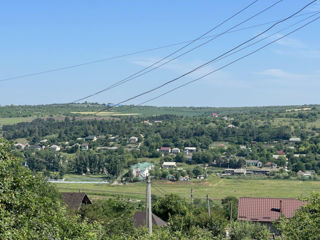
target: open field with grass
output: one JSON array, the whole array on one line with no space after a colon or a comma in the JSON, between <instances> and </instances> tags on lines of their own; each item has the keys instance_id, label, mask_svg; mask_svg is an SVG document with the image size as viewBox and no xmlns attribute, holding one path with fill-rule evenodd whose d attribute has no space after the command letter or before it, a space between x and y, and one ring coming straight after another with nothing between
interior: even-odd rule
<instances>
[{"instance_id":1,"label":"open field with grass","mask_svg":"<svg viewBox=\"0 0 320 240\"><path fill-rule=\"evenodd\" d=\"M259 180L237 179L223 179L216 177L211 177L206 181L179 182L159 181L152 182L152 193L158 196L162 196L166 193L172 193L177 194L182 197L188 199L190 195L190 189L193 189L194 198L205 198L208 193L211 199L221 199L227 196L244 197L272 197L295 198L307 195L314 191L320 191L320 181L305 181L283 180ZM127 198L143 200L145 195L145 185L144 181L139 183L131 183L123 185L97 184L55 184L60 192L77 191L81 191L85 192L94 199L101 199L120 195Z\"/></svg>"},{"instance_id":2,"label":"open field with grass","mask_svg":"<svg viewBox=\"0 0 320 240\"><path fill-rule=\"evenodd\" d=\"M23 118L25 117L8 118L1 118L0 116L0 128L4 125L11 125L16 124L22 122L31 122L34 118L29 117Z\"/></svg>"}]
</instances>

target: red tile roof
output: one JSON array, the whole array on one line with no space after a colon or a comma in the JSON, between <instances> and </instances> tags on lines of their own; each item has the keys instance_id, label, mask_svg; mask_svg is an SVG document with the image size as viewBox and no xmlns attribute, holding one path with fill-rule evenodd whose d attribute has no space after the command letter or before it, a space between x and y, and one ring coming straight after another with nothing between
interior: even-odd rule
<instances>
[{"instance_id":1,"label":"red tile roof","mask_svg":"<svg viewBox=\"0 0 320 240\"><path fill-rule=\"evenodd\" d=\"M171 148L169 147L161 147L160 150L171 150Z\"/></svg>"},{"instance_id":2,"label":"red tile roof","mask_svg":"<svg viewBox=\"0 0 320 240\"><path fill-rule=\"evenodd\" d=\"M271 222L275 221L279 219L282 213L285 217L289 218L294 216L296 210L306 203L296 199L276 198L256 198L242 197L239 198L238 211L238 220L252 221L265 222Z\"/></svg>"}]
</instances>

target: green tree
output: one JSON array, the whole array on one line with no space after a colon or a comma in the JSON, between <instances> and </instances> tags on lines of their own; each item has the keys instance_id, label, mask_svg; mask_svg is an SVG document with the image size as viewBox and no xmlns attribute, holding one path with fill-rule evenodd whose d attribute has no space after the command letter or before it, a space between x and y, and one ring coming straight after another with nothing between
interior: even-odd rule
<instances>
[{"instance_id":1,"label":"green tree","mask_svg":"<svg viewBox=\"0 0 320 240\"><path fill-rule=\"evenodd\" d=\"M268 229L264 226L258 223L253 223L245 221L235 221L231 226L230 236L231 240L253 240L251 239L260 240L269 240L270 238L270 233Z\"/></svg>"},{"instance_id":2,"label":"green tree","mask_svg":"<svg viewBox=\"0 0 320 240\"><path fill-rule=\"evenodd\" d=\"M43 177L39 175L34 175L26 168L22 166L22 161L15 158L11 152L11 144L0 138L0 232L0 239L12 240L63 239L99 239L102 237L101 226L95 223L87 225L86 221L82 222L75 216L71 216L67 217L66 210L62 202L59 197L60 195L53 186L49 185Z\"/></svg>"},{"instance_id":3,"label":"green tree","mask_svg":"<svg viewBox=\"0 0 320 240\"><path fill-rule=\"evenodd\" d=\"M168 195L166 195L158 200L153 206L152 211L153 209L154 214L155 214L165 221L168 221L170 217L176 215L180 215L184 216L186 215L188 211L188 207L186 202L181 198L178 195L172 194Z\"/></svg>"},{"instance_id":4,"label":"green tree","mask_svg":"<svg viewBox=\"0 0 320 240\"><path fill-rule=\"evenodd\" d=\"M238 200L237 198L232 196L228 196L221 201L224 212L228 219L230 220L232 214L232 220L236 220L237 219L238 207ZM232 213L231 211L232 209Z\"/></svg>"},{"instance_id":5,"label":"green tree","mask_svg":"<svg viewBox=\"0 0 320 240\"><path fill-rule=\"evenodd\" d=\"M195 177L197 177L203 174L203 172L204 172L202 167L198 166L196 167L192 170L192 174L193 173Z\"/></svg>"},{"instance_id":6,"label":"green tree","mask_svg":"<svg viewBox=\"0 0 320 240\"><path fill-rule=\"evenodd\" d=\"M319 239L320 235L320 193L314 193L307 197L302 199L308 203L300 208L292 218L288 219L284 218L281 218L279 228L282 234L285 239L298 240L314 240Z\"/></svg>"}]
</instances>

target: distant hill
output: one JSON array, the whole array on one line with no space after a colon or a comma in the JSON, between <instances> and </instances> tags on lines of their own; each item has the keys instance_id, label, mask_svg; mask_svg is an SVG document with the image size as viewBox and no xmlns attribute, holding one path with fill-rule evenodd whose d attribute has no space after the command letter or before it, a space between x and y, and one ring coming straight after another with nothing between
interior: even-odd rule
<instances>
[{"instance_id":1,"label":"distant hill","mask_svg":"<svg viewBox=\"0 0 320 240\"><path fill-rule=\"evenodd\" d=\"M293 111L306 109L309 110L320 110L320 105L273 106L253 107L165 107L143 106L125 105L116 107L112 107L112 104L84 103L77 103L75 104L60 104L38 105L13 105L0 107L0 118L8 118L31 117L35 118L42 117L65 116L82 116L87 115L94 116L92 115L101 116L134 116L136 115L144 117L148 117L160 115L196 116L206 115L207 116L216 113L215 115L251 114L258 113L283 113Z\"/></svg>"}]
</instances>

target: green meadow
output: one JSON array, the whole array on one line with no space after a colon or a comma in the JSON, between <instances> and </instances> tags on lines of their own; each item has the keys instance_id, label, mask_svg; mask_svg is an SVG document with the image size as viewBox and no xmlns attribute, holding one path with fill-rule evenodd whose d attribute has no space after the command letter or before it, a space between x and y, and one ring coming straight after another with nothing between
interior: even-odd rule
<instances>
[{"instance_id":1,"label":"green meadow","mask_svg":"<svg viewBox=\"0 0 320 240\"><path fill-rule=\"evenodd\" d=\"M296 198L310 194L311 192L320 190L320 181L277 180L272 180L268 179L262 180L240 179L229 179L214 177L209 177L208 180L195 180L188 182L152 181L152 194L159 196L172 193L177 194L182 197L188 199L190 196L191 187L193 190L193 194L194 198L200 198L204 199L208 193L211 199L219 200L228 196L243 197L271 197ZM86 192L92 199L102 199L119 196L132 199L144 199L145 193L145 182L140 182L138 183L130 183L121 185L101 184L87 183L83 184L75 183L55 183L60 192L78 192L76 191Z\"/></svg>"}]
</instances>

